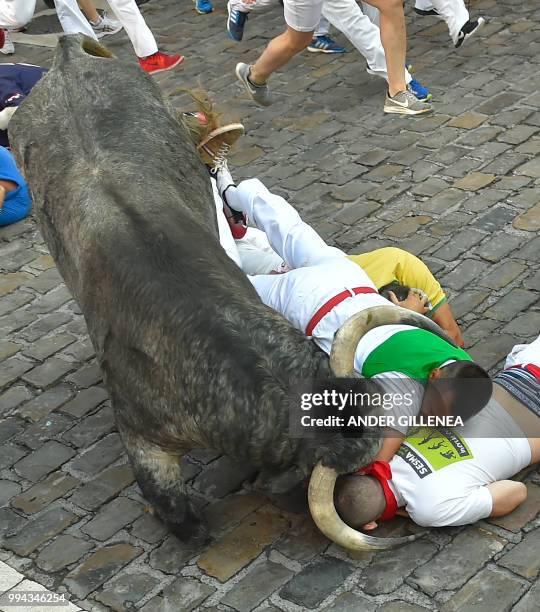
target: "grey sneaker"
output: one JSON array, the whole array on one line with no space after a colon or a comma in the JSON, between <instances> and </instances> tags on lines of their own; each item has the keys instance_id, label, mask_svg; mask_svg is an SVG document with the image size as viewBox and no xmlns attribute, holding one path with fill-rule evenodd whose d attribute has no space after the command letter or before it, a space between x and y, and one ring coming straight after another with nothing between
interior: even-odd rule
<instances>
[{"instance_id":1,"label":"grey sneaker","mask_svg":"<svg viewBox=\"0 0 540 612\"><path fill-rule=\"evenodd\" d=\"M402 91L391 97L390 97L387 91L384 109L384 113L389 113L409 115L416 115L432 111L432 106L425 102L419 101L411 91Z\"/></svg>"},{"instance_id":2,"label":"grey sneaker","mask_svg":"<svg viewBox=\"0 0 540 612\"><path fill-rule=\"evenodd\" d=\"M122 30L122 26L120 22L110 18L105 11L104 11L99 22L90 22L93 29L98 39L100 39L108 35L113 35Z\"/></svg>"},{"instance_id":3,"label":"grey sneaker","mask_svg":"<svg viewBox=\"0 0 540 612\"><path fill-rule=\"evenodd\" d=\"M251 67L250 65L243 63L238 63L235 70L237 78L241 81L252 99L260 106L267 106L271 105L273 101L270 94L269 89L267 84L261 85L255 85L248 79Z\"/></svg>"}]
</instances>

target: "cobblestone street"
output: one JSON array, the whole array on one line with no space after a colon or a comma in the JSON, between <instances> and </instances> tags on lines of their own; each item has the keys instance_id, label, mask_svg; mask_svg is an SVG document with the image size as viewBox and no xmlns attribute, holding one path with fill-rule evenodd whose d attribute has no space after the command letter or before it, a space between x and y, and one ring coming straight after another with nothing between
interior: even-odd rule
<instances>
[{"instance_id":1,"label":"cobblestone street","mask_svg":"<svg viewBox=\"0 0 540 612\"><path fill-rule=\"evenodd\" d=\"M181 544L149 513L125 456L82 315L58 273L32 217L0 230L0 559L21 576L13 579L0 567L0 588L26 589L23 577L57 593L67 593L73 605L86 610L203 611L271 612L308 610L410 612L425 610L494 612L539 610L540 595L540 469L532 468L525 477L529 492L525 505L507 517L482 521L471 527L431 529L417 541L395 551L349 555L323 537L305 514L280 509L249 487L254 471L206 449L184 459L192 494L204 505L213 541L203 549ZM200 84L211 93L226 119L242 120L247 130L228 163L234 178L258 177L272 190L288 198L328 241L353 254L393 244L422 257L446 290L472 356L494 374L513 345L535 339L540 329L540 236L540 6L534 2L482 0L470 2L471 15L490 19L477 38L461 50L454 49L443 21L416 15L407 1L409 59L419 81L433 92L434 113L424 119L383 115L385 82L366 73L364 60L340 34L334 37L349 50L343 57L303 52L271 80L278 99L273 106L261 110L245 97L233 74L236 61L252 61L282 26L281 6L264 15L250 17L242 44L226 38L226 2L216 2L212 15L197 16L190 1L152 0L141 8L162 49L186 55L181 68L155 77L179 109L191 106L183 89ZM53 47L16 43L16 53L6 60L51 66ZM115 54L133 63L137 60L123 31L103 41ZM51 10L31 23L29 34L61 31ZM402 518L379 530L383 535L408 533L414 527Z\"/></svg>"}]
</instances>

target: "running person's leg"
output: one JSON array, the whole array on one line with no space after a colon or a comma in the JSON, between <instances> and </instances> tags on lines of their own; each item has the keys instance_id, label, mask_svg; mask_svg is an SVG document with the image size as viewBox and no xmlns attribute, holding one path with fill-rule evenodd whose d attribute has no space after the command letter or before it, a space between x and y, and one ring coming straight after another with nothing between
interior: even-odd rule
<instances>
[{"instance_id":1,"label":"running person's leg","mask_svg":"<svg viewBox=\"0 0 540 612\"><path fill-rule=\"evenodd\" d=\"M272 40L257 61L251 66L241 63L237 64L236 71L237 77L244 85L248 93L257 104L265 106L272 102L266 83L271 74L283 66L298 53L306 48L312 40L314 32L319 22L322 12L323 0L284 0L284 15L287 26L285 32Z\"/></svg>"},{"instance_id":2,"label":"running person's leg","mask_svg":"<svg viewBox=\"0 0 540 612\"><path fill-rule=\"evenodd\" d=\"M98 39L96 34L88 21L84 16L76 1L77 0L55 0L55 4L57 15L63 30L67 34L72 34L81 33L97 41Z\"/></svg>"}]
</instances>

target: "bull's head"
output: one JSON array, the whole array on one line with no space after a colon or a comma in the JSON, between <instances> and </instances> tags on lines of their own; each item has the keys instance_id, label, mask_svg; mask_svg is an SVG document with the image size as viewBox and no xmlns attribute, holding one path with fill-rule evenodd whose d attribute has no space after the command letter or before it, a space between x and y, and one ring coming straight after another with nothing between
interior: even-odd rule
<instances>
[{"instance_id":1,"label":"bull's head","mask_svg":"<svg viewBox=\"0 0 540 612\"><path fill-rule=\"evenodd\" d=\"M334 489L338 474L335 470L319 462L312 473L309 485L308 498L311 515L320 530L331 540L349 550L380 550L397 547L421 537L422 533L396 538L384 538L369 536L353 529L343 522L336 510L334 502ZM376 306L362 311L348 319L335 336L330 359L330 365L334 376L352 378L359 377L354 370L354 356L359 341L368 331L382 325L399 324L411 325L433 332L447 341L454 344L438 325L424 316L396 306Z\"/></svg>"}]
</instances>

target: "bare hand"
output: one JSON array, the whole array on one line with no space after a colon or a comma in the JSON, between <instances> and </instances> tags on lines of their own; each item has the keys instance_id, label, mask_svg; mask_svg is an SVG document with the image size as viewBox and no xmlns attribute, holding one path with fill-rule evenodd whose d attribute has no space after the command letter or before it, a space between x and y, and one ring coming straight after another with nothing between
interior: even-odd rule
<instances>
[{"instance_id":1,"label":"bare hand","mask_svg":"<svg viewBox=\"0 0 540 612\"><path fill-rule=\"evenodd\" d=\"M400 302L397 298L394 292L389 292L390 299L394 304L418 313L423 314L427 313L429 310L429 306L427 306L428 301L428 297L422 297L415 292L414 293L411 289L406 299Z\"/></svg>"}]
</instances>

